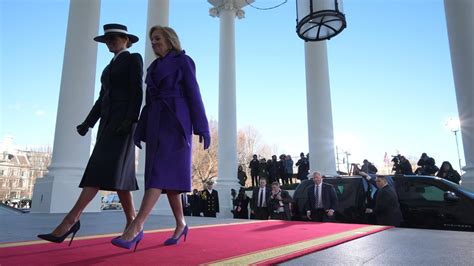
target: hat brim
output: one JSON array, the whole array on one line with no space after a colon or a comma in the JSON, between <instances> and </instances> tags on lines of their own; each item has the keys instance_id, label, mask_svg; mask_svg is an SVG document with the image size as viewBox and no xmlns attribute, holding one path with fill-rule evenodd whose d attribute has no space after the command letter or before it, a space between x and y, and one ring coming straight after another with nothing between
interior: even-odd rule
<instances>
[{"instance_id":1,"label":"hat brim","mask_svg":"<svg viewBox=\"0 0 474 266\"><path fill-rule=\"evenodd\" d=\"M137 36L130 34L125 34L129 39L131 43L135 43L139 41L139 38ZM105 43L105 39L106 35L104 34L105 35L101 35L94 38L93 40L97 42L104 43Z\"/></svg>"}]
</instances>

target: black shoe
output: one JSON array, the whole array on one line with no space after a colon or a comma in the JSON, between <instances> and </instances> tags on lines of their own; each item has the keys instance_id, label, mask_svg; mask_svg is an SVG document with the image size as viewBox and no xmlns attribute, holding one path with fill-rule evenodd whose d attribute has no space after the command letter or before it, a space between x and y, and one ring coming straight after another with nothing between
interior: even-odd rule
<instances>
[{"instance_id":1,"label":"black shoe","mask_svg":"<svg viewBox=\"0 0 474 266\"><path fill-rule=\"evenodd\" d=\"M51 234L41 234L36 236L39 238L48 241L56 243L62 243L72 232L72 236L68 246L70 246L73 240L75 235L80 228L80 222L79 220L69 229L68 233L67 231L64 235L58 237Z\"/></svg>"}]
</instances>

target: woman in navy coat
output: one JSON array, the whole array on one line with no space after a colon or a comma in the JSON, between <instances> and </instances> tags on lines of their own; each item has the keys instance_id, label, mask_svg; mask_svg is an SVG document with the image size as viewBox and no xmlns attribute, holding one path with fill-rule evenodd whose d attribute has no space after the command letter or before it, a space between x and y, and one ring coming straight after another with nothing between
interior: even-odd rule
<instances>
[{"instance_id":1,"label":"woman in navy coat","mask_svg":"<svg viewBox=\"0 0 474 266\"><path fill-rule=\"evenodd\" d=\"M158 57L150 66L147 71L146 82L146 104L142 110L135 137L136 145L141 148L141 142L146 142L145 177L145 194L137 217L119 238L112 240L113 245L129 249L140 242L143 237L143 225L153 207L162 193L166 193L176 220L176 228L171 238L167 239L164 244L169 245L177 244L182 235L186 239L188 228L185 221L180 197L180 193L191 191L191 168L192 134L200 135L200 142L204 142L204 150L210 146L210 138L208 122L195 74L195 66L193 61L181 48L178 37L174 30L168 27L155 26L150 29L149 35L154 52Z\"/></svg>"},{"instance_id":2,"label":"woman in navy coat","mask_svg":"<svg viewBox=\"0 0 474 266\"><path fill-rule=\"evenodd\" d=\"M128 33L126 26L118 24L105 24L104 29L104 35L94 37L95 41L105 43L114 57L104 70L101 77L102 84L99 97L84 122L77 126L78 133L83 136L100 120L96 143L79 186L83 189L75 205L65 217L60 225L50 234L37 235L38 237L52 242L60 243L70 234L75 234L80 227L79 217L84 209L100 190L116 191L120 199L127 220L126 227L131 223L136 214L132 198L131 191L138 189L135 171L135 148L133 137L142 101L143 62L140 54L128 52L127 48L138 41L138 37Z\"/></svg>"}]
</instances>

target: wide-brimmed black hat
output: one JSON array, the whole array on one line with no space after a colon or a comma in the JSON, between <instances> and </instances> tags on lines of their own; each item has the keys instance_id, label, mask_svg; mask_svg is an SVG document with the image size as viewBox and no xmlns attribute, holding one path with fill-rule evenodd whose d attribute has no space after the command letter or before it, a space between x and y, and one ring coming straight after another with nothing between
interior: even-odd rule
<instances>
[{"instance_id":1,"label":"wide-brimmed black hat","mask_svg":"<svg viewBox=\"0 0 474 266\"><path fill-rule=\"evenodd\" d=\"M128 33L127 28L125 25L117 24L106 24L103 26L104 32L104 34L96 37L95 36L94 41L105 43L105 38L107 35L118 34L122 34L128 36L129 39L131 43L136 43L140 39L136 36Z\"/></svg>"}]
</instances>

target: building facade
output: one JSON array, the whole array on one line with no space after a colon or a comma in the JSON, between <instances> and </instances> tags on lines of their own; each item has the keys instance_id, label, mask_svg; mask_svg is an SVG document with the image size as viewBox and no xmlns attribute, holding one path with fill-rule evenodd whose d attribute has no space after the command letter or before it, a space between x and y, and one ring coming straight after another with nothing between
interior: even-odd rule
<instances>
[{"instance_id":1,"label":"building facade","mask_svg":"<svg viewBox=\"0 0 474 266\"><path fill-rule=\"evenodd\" d=\"M34 185L36 181L36 178L44 176L47 172L47 168L51 161L51 149L46 149L43 151L3 151L0 155L0 201L8 201L6 200L14 201L24 199L31 199Z\"/></svg>"}]
</instances>

